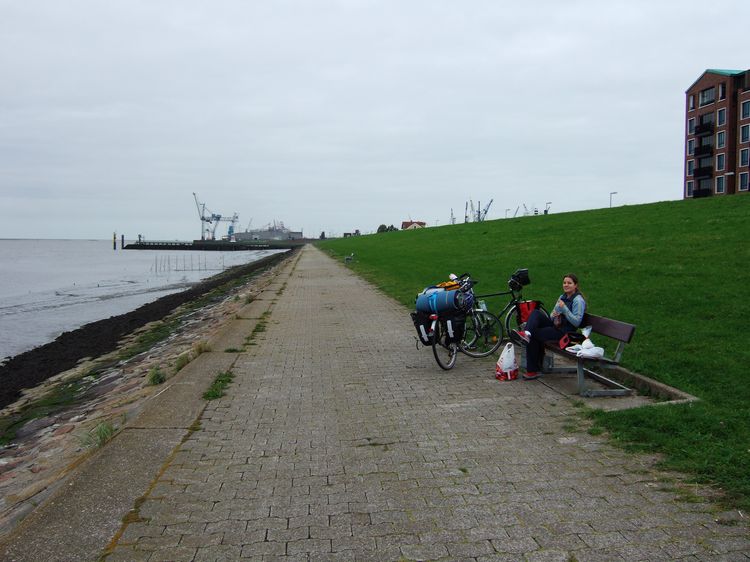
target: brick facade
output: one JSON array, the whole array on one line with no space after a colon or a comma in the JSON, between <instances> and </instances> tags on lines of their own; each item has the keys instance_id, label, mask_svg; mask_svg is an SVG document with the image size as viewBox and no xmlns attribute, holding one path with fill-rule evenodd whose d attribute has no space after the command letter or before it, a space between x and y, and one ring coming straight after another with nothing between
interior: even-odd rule
<instances>
[{"instance_id":1,"label":"brick facade","mask_svg":"<svg viewBox=\"0 0 750 562\"><path fill-rule=\"evenodd\" d=\"M750 71L728 70L709 70L705 71L686 92L685 121L685 144L683 198L703 197L748 192L750 181Z\"/></svg>"}]
</instances>

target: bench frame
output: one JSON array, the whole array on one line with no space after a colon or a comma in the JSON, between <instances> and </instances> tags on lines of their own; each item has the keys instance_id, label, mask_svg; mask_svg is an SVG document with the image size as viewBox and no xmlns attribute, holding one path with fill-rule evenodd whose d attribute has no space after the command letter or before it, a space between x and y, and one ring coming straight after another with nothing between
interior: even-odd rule
<instances>
[{"instance_id":1,"label":"bench frame","mask_svg":"<svg viewBox=\"0 0 750 562\"><path fill-rule=\"evenodd\" d=\"M625 346L632 340L636 326L621 321L585 313L580 326L591 326L594 342L596 334L618 342L616 348L610 357L594 358L585 358L559 348L559 342L555 341L545 342L545 353L542 373L577 373L578 379L578 395L585 397L616 396L624 396L632 394L633 390L591 369L594 365L604 369L612 369L619 365ZM554 358L556 354L576 362L576 367L554 367ZM586 387L586 375L608 387L604 389L592 389Z\"/></svg>"}]
</instances>

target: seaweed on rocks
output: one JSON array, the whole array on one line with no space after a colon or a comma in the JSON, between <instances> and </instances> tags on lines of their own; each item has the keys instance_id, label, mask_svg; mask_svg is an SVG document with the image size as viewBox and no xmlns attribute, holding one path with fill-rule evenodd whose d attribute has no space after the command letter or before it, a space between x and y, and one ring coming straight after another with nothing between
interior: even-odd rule
<instances>
[{"instance_id":1,"label":"seaweed on rocks","mask_svg":"<svg viewBox=\"0 0 750 562\"><path fill-rule=\"evenodd\" d=\"M203 281L184 291L168 295L146 304L130 312L93 322L71 331L63 333L53 341L15 356L0 366L0 409L20 399L22 389L33 388L51 377L74 367L80 360L88 357L95 358L115 350L123 337L149 323L162 319L179 306L194 300L231 281L274 265L288 254L284 252L268 256L252 263L235 267Z\"/></svg>"}]
</instances>

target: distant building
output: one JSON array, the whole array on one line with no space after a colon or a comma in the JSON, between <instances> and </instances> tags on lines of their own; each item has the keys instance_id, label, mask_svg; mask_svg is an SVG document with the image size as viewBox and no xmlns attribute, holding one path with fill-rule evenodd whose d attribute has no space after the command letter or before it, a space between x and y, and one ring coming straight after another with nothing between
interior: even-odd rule
<instances>
[{"instance_id":1,"label":"distant building","mask_svg":"<svg viewBox=\"0 0 750 562\"><path fill-rule=\"evenodd\" d=\"M686 120L683 198L694 198L748 192L750 185L750 70L732 70L708 69L686 90Z\"/></svg>"},{"instance_id":2,"label":"distant building","mask_svg":"<svg viewBox=\"0 0 750 562\"><path fill-rule=\"evenodd\" d=\"M418 221L403 221L401 226L401 230L407 230L421 228L426 228L426 222Z\"/></svg>"}]
</instances>

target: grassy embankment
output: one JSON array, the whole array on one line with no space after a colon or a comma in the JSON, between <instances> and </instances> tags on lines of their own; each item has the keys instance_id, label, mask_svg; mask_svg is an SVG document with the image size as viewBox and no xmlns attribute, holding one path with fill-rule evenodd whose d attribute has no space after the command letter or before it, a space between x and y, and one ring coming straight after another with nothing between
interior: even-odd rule
<instances>
[{"instance_id":1,"label":"grassy embankment","mask_svg":"<svg viewBox=\"0 0 750 562\"><path fill-rule=\"evenodd\" d=\"M327 241L320 247L338 256L356 253L352 268L407 306L412 308L415 294L426 285L445 279L449 273L469 272L480 282L477 293L505 290L507 278L518 267L529 267L532 282L524 295L551 304L561 291L561 276L568 271L579 275L591 312L637 324L636 336L623 355L623 366L700 397L700 402L684 405L592 414L598 427L607 429L613 439L629 448L664 454L664 466L694 474L696 481L717 484L726 492L726 503L750 510L750 356L747 333L750 322L747 303L748 267L750 263L750 197L742 196L663 203L449 226ZM495 299L489 309L496 311L505 303Z\"/></svg>"}]
</instances>

